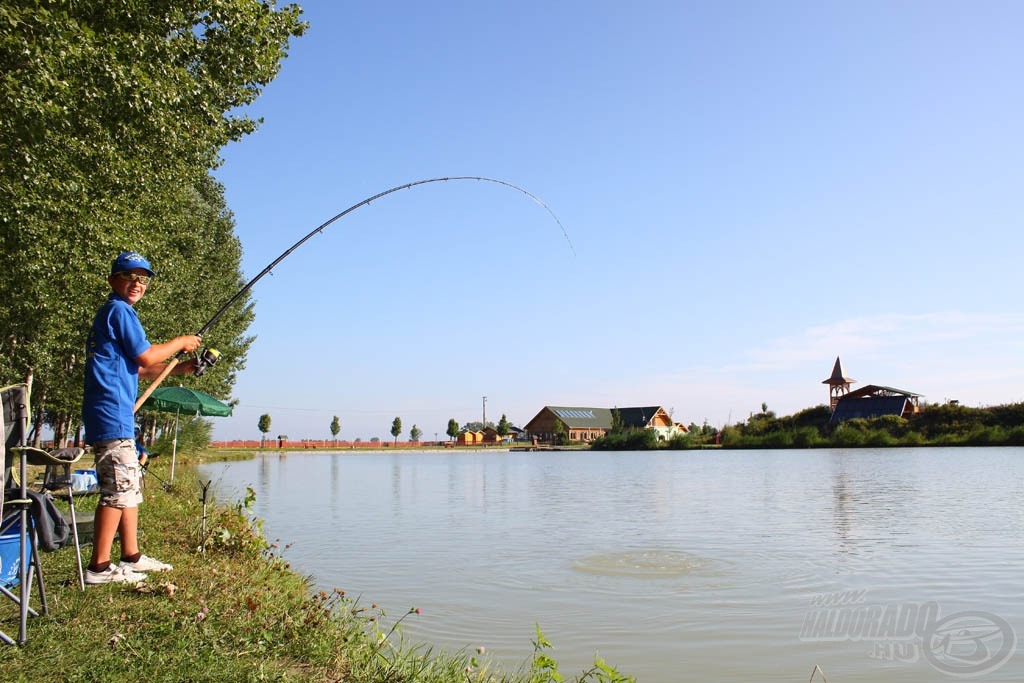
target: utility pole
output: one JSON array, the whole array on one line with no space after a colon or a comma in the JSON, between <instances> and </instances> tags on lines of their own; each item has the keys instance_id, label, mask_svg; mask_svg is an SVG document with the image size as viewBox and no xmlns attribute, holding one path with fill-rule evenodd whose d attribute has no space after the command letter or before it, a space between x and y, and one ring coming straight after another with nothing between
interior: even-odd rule
<instances>
[{"instance_id":1,"label":"utility pole","mask_svg":"<svg viewBox=\"0 0 1024 683\"><path fill-rule=\"evenodd\" d=\"M483 417L483 427L481 428L486 428L486 405L487 397L483 395L482 400L482 405L483 409L482 413Z\"/></svg>"}]
</instances>

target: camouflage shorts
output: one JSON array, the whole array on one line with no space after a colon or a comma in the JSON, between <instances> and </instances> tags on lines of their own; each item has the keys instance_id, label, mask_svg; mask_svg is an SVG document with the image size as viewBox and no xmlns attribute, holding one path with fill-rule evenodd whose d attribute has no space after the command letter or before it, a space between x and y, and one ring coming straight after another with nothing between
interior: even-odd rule
<instances>
[{"instance_id":1,"label":"camouflage shorts","mask_svg":"<svg viewBox=\"0 0 1024 683\"><path fill-rule=\"evenodd\" d=\"M136 508L143 500L140 485L140 467L134 439L117 439L93 444L96 471L100 489L100 504L108 507L121 508Z\"/></svg>"}]
</instances>

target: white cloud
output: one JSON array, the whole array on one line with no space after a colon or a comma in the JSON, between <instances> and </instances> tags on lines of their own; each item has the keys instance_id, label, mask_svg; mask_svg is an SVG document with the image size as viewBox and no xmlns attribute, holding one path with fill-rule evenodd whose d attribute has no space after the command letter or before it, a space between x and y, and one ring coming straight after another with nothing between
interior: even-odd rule
<instances>
[{"instance_id":1,"label":"white cloud","mask_svg":"<svg viewBox=\"0 0 1024 683\"><path fill-rule=\"evenodd\" d=\"M828 389L820 382L829 376L836 356L843 359L844 369L860 384L883 384L923 394L928 402L940 402L954 397L968 405L990 405L1024 401L1024 314L996 314L947 311L913 315L889 314L847 319L808 328L789 336L766 340L739 353L736 361L718 365L694 364L635 381L623 379L620 386L602 386L601 394L609 400L616 395L618 405L655 403L676 407L677 419L717 424L744 419L764 402L779 414L787 414L828 401Z\"/></svg>"}]
</instances>

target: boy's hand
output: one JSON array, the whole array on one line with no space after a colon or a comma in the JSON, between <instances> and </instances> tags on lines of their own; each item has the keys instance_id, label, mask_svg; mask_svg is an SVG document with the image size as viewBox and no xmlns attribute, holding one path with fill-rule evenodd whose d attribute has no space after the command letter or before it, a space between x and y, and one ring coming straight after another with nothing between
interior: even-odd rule
<instances>
[{"instance_id":1,"label":"boy's hand","mask_svg":"<svg viewBox=\"0 0 1024 683\"><path fill-rule=\"evenodd\" d=\"M179 338L182 344L182 352L191 353L200 347L203 339L197 335L186 335Z\"/></svg>"}]
</instances>

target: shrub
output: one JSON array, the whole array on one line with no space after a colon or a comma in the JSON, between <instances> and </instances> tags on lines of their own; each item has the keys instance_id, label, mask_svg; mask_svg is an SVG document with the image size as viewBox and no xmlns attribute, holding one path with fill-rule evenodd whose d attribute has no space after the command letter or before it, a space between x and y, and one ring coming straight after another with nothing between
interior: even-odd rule
<instances>
[{"instance_id":1,"label":"shrub","mask_svg":"<svg viewBox=\"0 0 1024 683\"><path fill-rule=\"evenodd\" d=\"M925 445L925 439L921 433L914 431L907 431L899 440L899 444L903 446L908 446L908 447Z\"/></svg>"},{"instance_id":2,"label":"shrub","mask_svg":"<svg viewBox=\"0 0 1024 683\"><path fill-rule=\"evenodd\" d=\"M194 453L204 449L211 443L213 426L211 421L200 417L192 416L180 416L178 422L177 453L187 452ZM155 453L163 455L170 455L174 447L174 421L172 420L170 428L164 431L155 441L151 449Z\"/></svg>"},{"instance_id":3,"label":"shrub","mask_svg":"<svg viewBox=\"0 0 1024 683\"><path fill-rule=\"evenodd\" d=\"M666 445L666 449L671 450L686 450L694 447L694 441L690 434L677 434L670 439Z\"/></svg>"},{"instance_id":4,"label":"shrub","mask_svg":"<svg viewBox=\"0 0 1024 683\"><path fill-rule=\"evenodd\" d=\"M887 447L897 445L897 439L885 431L876 430L870 432L865 435L865 445L872 447Z\"/></svg>"},{"instance_id":5,"label":"shrub","mask_svg":"<svg viewBox=\"0 0 1024 683\"><path fill-rule=\"evenodd\" d=\"M840 425L832 435L830 441L831 445L839 447L859 447L864 445L866 440L864 431L856 425L850 425L858 420L850 420Z\"/></svg>"},{"instance_id":6,"label":"shrub","mask_svg":"<svg viewBox=\"0 0 1024 683\"><path fill-rule=\"evenodd\" d=\"M823 444L824 440L818 430L812 427L804 427L797 429L793 437L793 445L798 448L812 448L817 447Z\"/></svg>"},{"instance_id":7,"label":"shrub","mask_svg":"<svg viewBox=\"0 0 1024 683\"><path fill-rule=\"evenodd\" d=\"M903 417L896 415L884 415L873 419L869 423L871 428L875 430L880 430L897 437L905 433L908 426L908 421Z\"/></svg>"},{"instance_id":8,"label":"shrub","mask_svg":"<svg viewBox=\"0 0 1024 683\"><path fill-rule=\"evenodd\" d=\"M761 440L764 446L770 448L791 448L793 445L793 437L792 432L773 432L765 435Z\"/></svg>"},{"instance_id":9,"label":"shrub","mask_svg":"<svg viewBox=\"0 0 1024 683\"><path fill-rule=\"evenodd\" d=\"M632 429L624 431L610 433L603 437L594 440L591 444L591 448L595 450L657 450L659 446L657 434L653 430L641 429Z\"/></svg>"}]
</instances>

